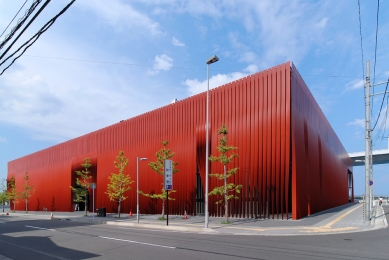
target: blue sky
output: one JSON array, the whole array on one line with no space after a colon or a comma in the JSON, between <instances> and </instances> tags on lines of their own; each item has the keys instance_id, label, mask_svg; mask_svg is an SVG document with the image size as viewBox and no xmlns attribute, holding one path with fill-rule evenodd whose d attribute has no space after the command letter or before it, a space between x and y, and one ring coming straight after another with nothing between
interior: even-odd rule
<instances>
[{"instance_id":1,"label":"blue sky","mask_svg":"<svg viewBox=\"0 0 389 260\"><path fill-rule=\"evenodd\" d=\"M221 59L212 65L210 85L214 87L287 61L294 62L339 138L348 152L364 151L364 95L362 57L358 10L358 0L329 1L275 0L191 0L78 0L54 24L18 61L0 77L0 178L5 178L7 173L7 162L12 160L168 104L175 98L182 99L206 90L206 59L215 54ZM389 74L389 0L380 0L375 76L375 83L387 81ZM377 0L360 0L364 62L371 59L371 77L373 81L377 14ZM22 44L35 33L70 1L56 0L51 2L20 39L17 43ZM25 0L0 0L0 34L5 29ZM387 105L386 99L374 135L374 149L386 149L388 145L389 123L385 124ZM389 182L388 165L374 166L375 194L389 194ZM364 194L364 167L354 167L355 194ZM372 105L372 123L376 122L383 96L374 97ZM374 93L384 91L385 85L374 87ZM0 43L15 24L15 21L0 39ZM29 0L21 13L34 2Z\"/></svg>"}]
</instances>

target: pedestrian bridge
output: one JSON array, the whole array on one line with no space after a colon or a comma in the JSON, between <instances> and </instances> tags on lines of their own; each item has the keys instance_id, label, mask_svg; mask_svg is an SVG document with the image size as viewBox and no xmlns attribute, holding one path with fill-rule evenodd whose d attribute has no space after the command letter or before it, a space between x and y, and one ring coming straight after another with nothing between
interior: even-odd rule
<instances>
[{"instance_id":1,"label":"pedestrian bridge","mask_svg":"<svg viewBox=\"0 0 389 260\"><path fill-rule=\"evenodd\" d=\"M372 164L374 165L381 164L385 164L389 163L389 149L384 149L382 150L373 150L372 153ZM349 155L353 162L353 166L360 166L365 165L365 152L358 152L354 153L349 153Z\"/></svg>"}]
</instances>

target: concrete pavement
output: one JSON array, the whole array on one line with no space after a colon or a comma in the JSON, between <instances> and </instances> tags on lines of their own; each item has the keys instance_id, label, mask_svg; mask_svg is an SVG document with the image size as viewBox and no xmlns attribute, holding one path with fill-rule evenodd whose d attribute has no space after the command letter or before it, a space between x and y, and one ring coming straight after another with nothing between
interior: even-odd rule
<instances>
[{"instance_id":1,"label":"concrete pavement","mask_svg":"<svg viewBox=\"0 0 389 260\"><path fill-rule=\"evenodd\" d=\"M50 219L53 221L72 221L121 226L154 229L159 229L222 235L226 234L233 235L261 235L268 236L313 235L335 234L340 233L368 231L387 227L386 216L382 206L376 206L372 220L367 222L363 220L362 204L355 204L351 203L346 205L324 211L299 220L284 220L262 219L246 218L242 219L236 218L230 218L231 224L220 224L225 218L210 217L208 229L205 229L204 220L204 216L188 216L188 219L183 219L183 216L174 215L169 217L169 225L167 226L165 221L158 221L159 215L140 215L139 225L135 214L131 217L127 214L121 214L121 218L117 218L117 214L109 214L105 217L97 217L90 213L85 217L82 212L53 212L53 219L50 212L10 212L9 215L23 219ZM4 220L5 213L1 213L0 215Z\"/></svg>"}]
</instances>

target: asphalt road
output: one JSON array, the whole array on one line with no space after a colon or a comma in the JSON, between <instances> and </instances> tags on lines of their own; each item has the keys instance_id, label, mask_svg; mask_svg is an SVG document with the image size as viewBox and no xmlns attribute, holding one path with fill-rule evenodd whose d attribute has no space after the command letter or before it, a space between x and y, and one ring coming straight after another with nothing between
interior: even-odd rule
<instances>
[{"instance_id":1,"label":"asphalt road","mask_svg":"<svg viewBox=\"0 0 389 260\"><path fill-rule=\"evenodd\" d=\"M28 220L10 217L0 219L0 254L12 259L143 259L247 259L366 259L389 260L389 228L365 232L331 235L286 236L282 237L260 236L217 235L132 228L128 228L67 221L41 220ZM384 210L389 213L389 206Z\"/></svg>"}]
</instances>

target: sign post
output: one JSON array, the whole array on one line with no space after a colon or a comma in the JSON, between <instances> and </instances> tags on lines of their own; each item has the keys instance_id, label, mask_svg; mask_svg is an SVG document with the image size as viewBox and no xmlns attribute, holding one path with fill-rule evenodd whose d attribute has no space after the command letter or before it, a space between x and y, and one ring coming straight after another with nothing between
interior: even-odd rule
<instances>
[{"instance_id":1,"label":"sign post","mask_svg":"<svg viewBox=\"0 0 389 260\"><path fill-rule=\"evenodd\" d=\"M93 219L94 217L94 191L96 187L96 183L91 183L90 186L92 188L93 192L93 205L92 203L93 209Z\"/></svg>"},{"instance_id":2,"label":"sign post","mask_svg":"<svg viewBox=\"0 0 389 260\"><path fill-rule=\"evenodd\" d=\"M168 191L173 189L173 167L172 160L165 160L164 163L164 188L166 191L166 197L167 201L166 202L167 220L167 227L168 225L168 214L169 216L168 207L168 200L169 202L168 195Z\"/></svg>"}]
</instances>

